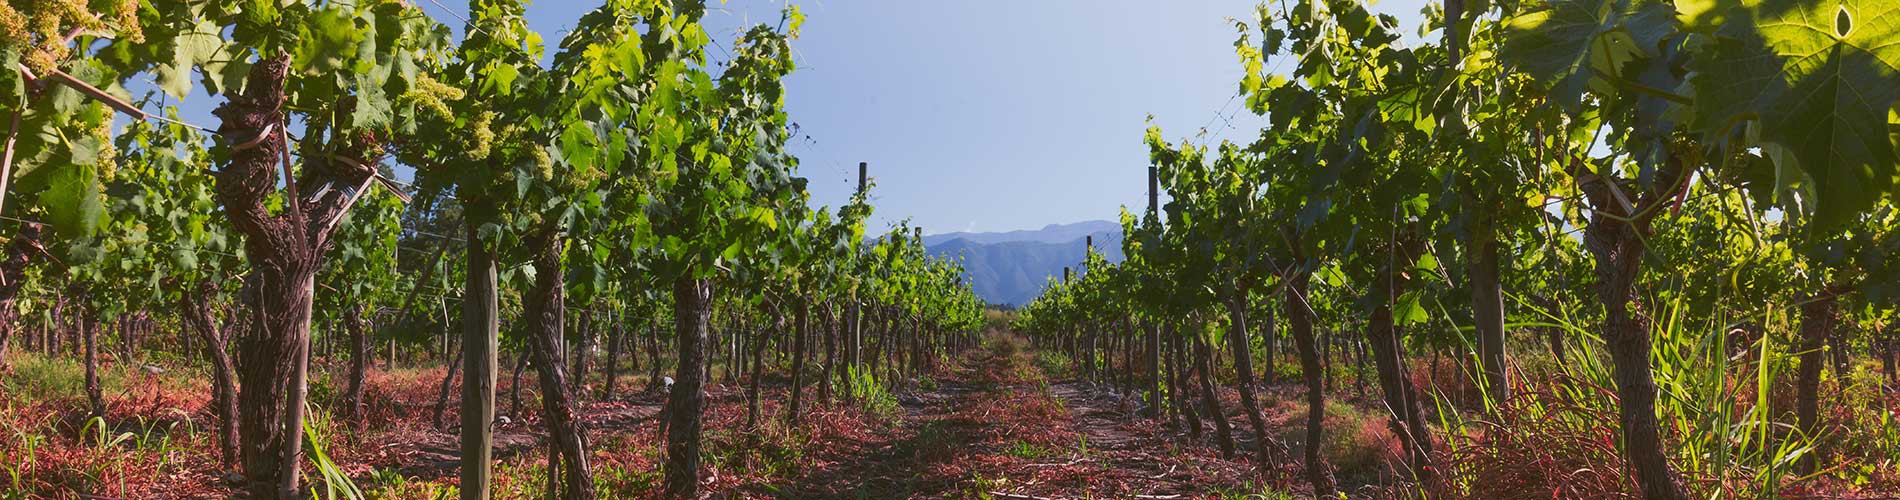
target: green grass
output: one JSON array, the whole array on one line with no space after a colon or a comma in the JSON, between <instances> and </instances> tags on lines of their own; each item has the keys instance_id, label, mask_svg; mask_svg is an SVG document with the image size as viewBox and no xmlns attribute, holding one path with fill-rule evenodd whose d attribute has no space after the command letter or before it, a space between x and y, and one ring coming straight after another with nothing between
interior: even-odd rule
<instances>
[{"instance_id":1,"label":"green grass","mask_svg":"<svg viewBox=\"0 0 1900 500\"><path fill-rule=\"evenodd\" d=\"M863 411L870 415L886 421L895 421L900 413L901 409L897 400L869 371L846 366L847 376L851 382L850 389L852 400L857 402Z\"/></svg>"},{"instance_id":2,"label":"green grass","mask_svg":"<svg viewBox=\"0 0 1900 500\"><path fill-rule=\"evenodd\" d=\"M1383 468L1393 438L1386 426L1386 419L1366 412L1341 400L1327 399L1325 406L1321 448L1323 454L1340 474L1377 475ZM1279 429L1283 439L1288 445L1300 448L1306 446L1306 420L1308 412L1306 403L1302 401L1287 402L1290 408L1289 415L1295 416Z\"/></svg>"},{"instance_id":3,"label":"green grass","mask_svg":"<svg viewBox=\"0 0 1900 500\"><path fill-rule=\"evenodd\" d=\"M1750 318L1767 333L1747 346L1729 346L1730 319L1690 320L1685 303L1653 300L1650 362L1657 388L1656 408L1672 464L1702 497L1737 498L1723 493L1750 492L1757 498L1771 498L1792 479L1792 465L1802 455L1816 452L1817 437L1791 433L1793 400L1775 397L1778 386L1791 385L1799 353L1782 339L1792 338L1798 323L1785 312L1772 309ZM1569 354L1565 363L1532 361L1528 391L1520 389L1509 406L1516 418L1556 422L1573 429L1616 428L1617 401L1611 363L1594 321L1583 320L1580 310L1542 311L1543 320L1527 325L1561 329ZM1488 409L1465 414L1445 395L1437 395L1439 426L1446 431L1449 453L1457 456L1464 447L1487 446L1482 434L1518 431L1493 427L1503 417ZM1451 477L1465 486L1488 478L1484 470ZM1529 359L1544 355L1541 348L1521 352Z\"/></svg>"},{"instance_id":4,"label":"green grass","mask_svg":"<svg viewBox=\"0 0 1900 500\"><path fill-rule=\"evenodd\" d=\"M1071 373L1075 364L1067 355L1052 351L1038 351L1034 365L1048 376L1060 378Z\"/></svg>"},{"instance_id":5,"label":"green grass","mask_svg":"<svg viewBox=\"0 0 1900 500\"><path fill-rule=\"evenodd\" d=\"M413 477L405 476L396 471L387 469L376 469L371 471L364 481L364 493L367 500L396 500L417 499L438 500L454 498L459 494L459 490L454 487Z\"/></svg>"},{"instance_id":6,"label":"green grass","mask_svg":"<svg viewBox=\"0 0 1900 500\"><path fill-rule=\"evenodd\" d=\"M1003 453L1008 456L1031 460L1041 459L1055 455L1056 451L1045 447L1036 445L1027 441L1017 440L1004 448Z\"/></svg>"},{"instance_id":7,"label":"green grass","mask_svg":"<svg viewBox=\"0 0 1900 500\"><path fill-rule=\"evenodd\" d=\"M1302 500L1306 498L1291 492L1260 485L1253 480L1249 480L1240 487L1216 489L1210 493L1214 496L1223 500Z\"/></svg>"},{"instance_id":8,"label":"green grass","mask_svg":"<svg viewBox=\"0 0 1900 500\"><path fill-rule=\"evenodd\" d=\"M85 397L85 365L78 359L62 357L47 357L31 352L17 352L9 354L11 371L6 377L0 377L0 394L14 401L49 401ZM98 371L102 393L111 394L121 392L124 386L125 374L119 364L103 365Z\"/></svg>"},{"instance_id":9,"label":"green grass","mask_svg":"<svg viewBox=\"0 0 1900 500\"><path fill-rule=\"evenodd\" d=\"M306 404L306 416L303 428L305 435L304 443L308 452L308 459L316 466L320 480L311 485L312 490L321 491L324 500L335 500L339 498L350 500L365 500L365 494L341 468L329 456L326 450L330 438L334 435L336 423L325 410Z\"/></svg>"}]
</instances>

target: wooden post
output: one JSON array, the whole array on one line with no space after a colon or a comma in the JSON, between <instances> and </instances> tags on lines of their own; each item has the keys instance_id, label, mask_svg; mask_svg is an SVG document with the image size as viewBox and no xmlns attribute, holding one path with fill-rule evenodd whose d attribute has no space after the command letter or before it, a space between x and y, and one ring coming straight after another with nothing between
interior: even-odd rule
<instances>
[{"instance_id":1,"label":"wooden post","mask_svg":"<svg viewBox=\"0 0 1900 500\"><path fill-rule=\"evenodd\" d=\"M846 386L844 391L847 395L851 394L851 384L855 383L850 374L861 369L863 337L863 304L855 294L855 289L847 311L847 323L846 328L848 337L846 364L853 369L841 373ZM858 195L868 197L868 162L860 162L858 166Z\"/></svg>"},{"instance_id":2,"label":"wooden post","mask_svg":"<svg viewBox=\"0 0 1900 500\"><path fill-rule=\"evenodd\" d=\"M1146 371L1144 385L1148 395L1148 404L1145 410L1145 415L1150 418L1158 417L1162 406L1161 395L1161 350L1159 325L1150 322L1145 329L1145 350L1143 354ZM1158 168L1151 165L1148 169L1148 215L1158 221L1157 207L1158 195Z\"/></svg>"},{"instance_id":3,"label":"wooden post","mask_svg":"<svg viewBox=\"0 0 1900 500\"><path fill-rule=\"evenodd\" d=\"M1148 169L1148 211L1150 215L1158 215L1158 168L1151 165Z\"/></svg>"},{"instance_id":4,"label":"wooden post","mask_svg":"<svg viewBox=\"0 0 1900 500\"><path fill-rule=\"evenodd\" d=\"M480 239L475 219L467 219L466 291L463 300L463 340L460 354L464 375L462 387L460 445L462 456L459 473L461 500L487 500L491 498L493 431L491 426L495 419L495 387L497 380L499 319L498 314L498 277L493 242Z\"/></svg>"}]
</instances>

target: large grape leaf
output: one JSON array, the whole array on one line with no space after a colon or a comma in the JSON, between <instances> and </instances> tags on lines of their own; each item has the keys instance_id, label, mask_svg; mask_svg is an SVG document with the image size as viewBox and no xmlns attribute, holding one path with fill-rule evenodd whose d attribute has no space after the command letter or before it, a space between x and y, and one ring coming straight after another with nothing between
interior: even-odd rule
<instances>
[{"instance_id":1,"label":"large grape leaf","mask_svg":"<svg viewBox=\"0 0 1900 500\"><path fill-rule=\"evenodd\" d=\"M1708 54L1696 65L1697 125L1714 134L1725 134L1745 119L1758 118L1761 140L1791 149L1798 165L1781 164L1780 168L1799 168L1812 179L1814 216L1822 227L1836 226L1872 205L1893 186L1896 157L1887 131L1888 113L1900 95L1900 3L1887 0L1848 0L1837 3L1793 0L1769 0L1749 12L1732 12Z\"/></svg>"},{"instance_id":2,"label":"large grape leaf","mask_svg":"<svg viewBox=\"0 0 1900 500\"><path fill-rule=\"evenodd\" d=\"M225 44L219 25L206 19L193 25L188 29L180 31L174 38L172 46L172 61L166 64L161 64L153 69L160 89L175 98L183 99L191 90L191 72L195 66L213 62L219 55Z\"/></svg>"},{"instance_id":3,"label":"large grape leaf","mask_svg":"<svg viewBox=\"0 0 1900 500\"><path fill-rule=\"evenodd\" d=\"M1553 0L1547 7L1518 16L1509 21L1509 38L1501 55L1506 61L1551 86L1550 98L1572 112L1579 110L1582 95L1599 72L1617 74L1621 65L1638 56L1653 54L1656 42L1673 27L1665 22L1669 7L1657 2L1640 2L1633 4L1631 0Z\"/></svg>"},{"instance_id":4,"label":"large grape leaf","mask_svg":"<svg viewBox=\"0 0 1900 500\"><path fill-rule=\"evenodd\" d=\"M89 237L96 232L105 216L102 199L102 190L95 167L88 164L71 164L54 171L49 178L46 190L40 193L38 202L46 211L45 218L62 237Z\"/></svg>"},{"instance_id":5,"label":"large grape leaf","mask_svg":"<svg viewBox=\"0 0 1900 500\"><path fill-rule=\"evenodd\" d=\"M315 74L336 70L343 67L355 53L356 46L367 37L367 32L356 24L356 20L346 8L325 8L314 11L309 21L299 26L299 45L293 54L294 66Z\"/></svg>"}]
</instances>

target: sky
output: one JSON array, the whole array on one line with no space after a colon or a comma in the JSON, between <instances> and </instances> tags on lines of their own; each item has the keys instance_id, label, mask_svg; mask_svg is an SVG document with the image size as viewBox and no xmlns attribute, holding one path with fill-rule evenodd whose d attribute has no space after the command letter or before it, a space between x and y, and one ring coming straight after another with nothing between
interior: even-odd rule
<instances>
[{"instance_id":1,"label":"sky","mask_svg":"<svg viewBox=\"0 0 1900 500\"><path fill-rule=\"evenodd\" d=\"M799 67L788 79L788 110L804 136L795 147L817 204L841 204L855 185L855 164L867 161L876 183L874 229L908 217L928 233L1015 230L1094 219L1116 220L1122 205L1138 211L1145 204L1147 149L1142 140L1150 114L1169 140L1196 137L1204 126L1211 138L1252 138L1262 122L1234 98L1241 72L1233 47L1237 34L1231 19L1253 21L1256 1L984 0L948 1L831 0L800 3L808 18L796 47ZM708 25L731 24L721 42L746 21L775 20L780 3L733 1L724 5L726 12L709 14ZM1423 0L1388 1L1373 7L1414 26Z\"/></svg>"},{"instance_id":2,"label":"sky","mask_svg":"<svg viewBox=\"0 0 1900 500\"><path fill-rule=\"evenodd\" d=\"M793 41L798 69L786 79L788 113L800 132L790 149L801 159L800 175L809 178L814 205L843 205L855 187L856 164L867 161L873 181L873 233L906 218L931 234L961 231L1002 231L1089 220L1116 220L1123 205L1139 211L1145 203L1147 150L1142 140L1150 116L1166 138L1201 143L1252 138L1263 123L1234 98L1241 72L1232 46L1238 34L1231 20L1253 21L1256 0L937 0L811 0L797 3L807 16L800 39ZM704 22L716 43L726 47L746 25L777 22L784 0L713 2ZM600 4L595 0L541 0L528 6L527 21L553 47L582 14ZM1424 0L1384 0L1371 9L1397 17L1405 33L1415 33ZM422 0L422 9L460 34L467 7L463 0ZM185 117L209 124L209 105L186 104ZM1272 71L1282 57L1267 61Z\"/></svg>"}]
</instances>

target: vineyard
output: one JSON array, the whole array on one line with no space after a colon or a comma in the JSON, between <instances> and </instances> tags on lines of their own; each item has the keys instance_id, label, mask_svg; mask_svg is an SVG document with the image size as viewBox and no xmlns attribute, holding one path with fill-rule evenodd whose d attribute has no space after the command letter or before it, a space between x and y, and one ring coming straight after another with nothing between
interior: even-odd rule
<instances>
[{"instance_id":1,"label":"vineyard","mask_svg":"<svg viewBox=\"0 0 1900 500\"><path fill-rule=\"evenodd\" d=\"M792 4L717 41L703 0L610 0L569 21L550 47L521 0L469 0L465 12L401 0L12 0L0 7L0 239L0 499L265 498L917 498L1868 499L1900 496L1900 3L1881 0L1448 0L1427 6L1415 35L1359 0L1274 0L1232 25L1237 102L1264 125L1233 140L1147 128L1148 206L1122 210L1119 262L1094 247L1021 308L984 303L959 259L933 254L909 218L872 230L876 182L863 162L846 203L818 206L792 147L801 133L786 105L806 14ZM184 101L208 99L215 123L182 118Z\"/></svg>"}]
</instances>

